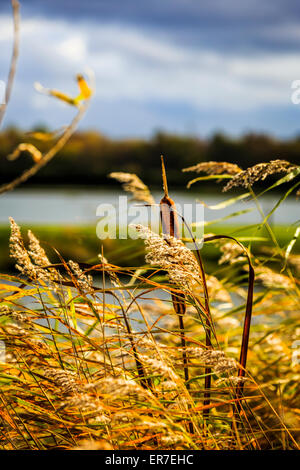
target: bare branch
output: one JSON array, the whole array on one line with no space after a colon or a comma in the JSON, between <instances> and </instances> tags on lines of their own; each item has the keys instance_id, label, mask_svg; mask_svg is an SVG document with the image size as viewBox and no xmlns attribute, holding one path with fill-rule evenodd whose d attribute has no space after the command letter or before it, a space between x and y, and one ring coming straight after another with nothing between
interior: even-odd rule
<instances>
[{"instance_id":1,"label":"bare branch","mask_svg":"<svg viewBox=\"0 0 300 470\"><path fill-rule=\"evenodd\" d=\"M79 122L83 116L88 106L88 100L85 104L80 106L78 112L72 121L63 134L60 138L50 150L43 155L41 159L30 168L26 170L19 176L9 183L3 184L0 188L0 194L2 194L12 190L16 187L22 183L26 182L29 178L33 176L55 156L63 147L70 138L76 129Z\"/></svg>"},{"instance_id":2,"label":"bare branch","mask_svg":"<svg viewBox=\"0 0 300 470\"><path fill-rule=\"evenodd\" d=\"M11 0L13 10L14 32L14 39L13 50L8 77L5 95L5 103L0 106L0 126L1 126L11 94L13 84L16 71L17 62L19 53L19 39L20 23L19 4L18 0Z\"/></svg>"}]
</instances>

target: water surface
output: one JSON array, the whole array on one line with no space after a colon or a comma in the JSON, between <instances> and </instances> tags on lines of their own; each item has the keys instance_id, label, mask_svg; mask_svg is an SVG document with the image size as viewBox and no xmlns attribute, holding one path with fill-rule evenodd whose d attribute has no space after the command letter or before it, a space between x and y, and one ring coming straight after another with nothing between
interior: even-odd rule
<instances>
[{"instance_id":1,"label":"water surface","mask_svg":"<svg viewBox=\"0 0 300 470\"><path fill-rule=\"evenodd\" d=\"M10 215L20 224L45 225L96 225L99 218L96 214L97 208L100 204L114 204L118 209L119 197L123 195L120 210L123 214L126 209L124 199L125 193L121 190L109 189L89 190L82 188L62 188L42 189L18 189L12 192L0 196L0 223L7 223ZM226 208L219 210L214 210L204 207L204 217L207 222L242 211L251 210L251 212L243 213L222 223L251 224L259 222L261 218L253 202L245 200L241 200ZM171 196L181 208L184 204L194 204L197 199L203 201L210 206L215 205L234 197L235 193L229 194L222 193L220 187L220 195L214 195L184 190L172 192ZM300 203L292 196L281 204L269 222L275 224L290 225L300 218ZM259 200L266 215L276 203L280 195L265 195ZM158 203L161 197L161 193L157 192L153 194Z\"/></svg>"}]
</instances>

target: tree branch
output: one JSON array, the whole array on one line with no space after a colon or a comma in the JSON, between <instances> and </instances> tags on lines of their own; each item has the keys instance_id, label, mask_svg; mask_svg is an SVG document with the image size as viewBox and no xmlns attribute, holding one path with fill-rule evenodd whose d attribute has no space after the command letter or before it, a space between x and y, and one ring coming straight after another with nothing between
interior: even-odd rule
<instances>
[{"instance_id":1,"label":"tree branch","mask_svg":"<svg viewBox=\"0 0 300 470\"><path fill-rule=\"evenodd\" d=\"M60 138L50 150L43 155L40 161L36 163L30 168L26 170L19 176L9 183L6 183L0 186L0 194L2 194L12 190L22 183L26 182L29 178L33 176L53 158L63 147L70 138L76 129L79 122L83 116L88 106L89 100L85 104L80 106L78 112L72 121L63 134Z\"/></svg>"},{"instance_id":2,"label":"tree branch","mask_svg":"<svg viewBox=\"0 0 300 470\"><path fill-rule=\"evenodd\" d=\"M19 39L20 23L19 4L18 0L11 0L13 10L14 32L14 36L13 51L10 66L6 88L5 97L5 103L0 106L0 126L1 126L11 94L13 84L15 76L17 63L19 52Z\"/></svg>"}]
</instances>

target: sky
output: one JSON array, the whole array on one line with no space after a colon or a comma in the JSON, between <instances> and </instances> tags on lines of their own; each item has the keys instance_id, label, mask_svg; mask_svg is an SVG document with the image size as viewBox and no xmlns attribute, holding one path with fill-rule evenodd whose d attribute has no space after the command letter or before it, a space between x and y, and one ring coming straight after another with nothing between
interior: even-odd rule
<instances>
[{"instance_id":1,"label":"sky","mask_svg":"<svg viewBox=\"0 0 300 470\"><path fill-rule=\"evenodd\" d=\"M12 97L5 120L5 126L14 124L26 129L39 124L47 124L52 130L68 123L74 114L74 109L49 97L37 93L33 85L36 80L46 87L59 89L75 96L77 92L75 74L92 70L96 78L96 90L90 108L79 127L96 129L113 138L149 137L159 130L183 134L193 134L204 137L220 132L235 136L250 132L264 132L280 137L292 137L300 134L300 105L291 102L293 80L300 80L300 3L296 0L87 0L21 0L21 30L20 58ZM0 80L6 81L12 46L12 21L10 0L0 0Z\"/></svg>"}]
</instances>

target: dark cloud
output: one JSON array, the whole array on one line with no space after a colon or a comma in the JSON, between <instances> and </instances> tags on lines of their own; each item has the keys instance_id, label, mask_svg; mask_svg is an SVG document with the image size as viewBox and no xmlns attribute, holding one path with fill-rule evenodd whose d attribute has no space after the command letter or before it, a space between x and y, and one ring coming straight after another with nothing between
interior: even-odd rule
<instances>
[{"instance_id":1,"label":"dark cloud","mask_svg":"<svg viewBox=\"0 0 300 470\"><path fill-rule=\"evenodd\" d=\"M184 24L192 26L196 24L204 27L219 25L226 22L228 26L237 21L244 25L255 22L263 24L273 21L293 19L300 14L300 4L295 0L275 0L271 2L267 0L252 0L247 2L238 0L201 0L158 0L146 1L136 0L50 0L46 1L36 0L25 0L21 2L23 11L30 11L30 13L43 13L55 16L64 16L68 18L95 18L99 20L139 21L144 24L175 25ZM1 0L0 9L9 9L9 0Z\"/></svg>"},{"instance_id":2,"label":"dark cloud","mask_svg":"<svg viewBox=\"0 0 300 470\"><path fill-rule=\"evenodd\" d=\"M286 25L287 30L290 24L300 28L300 3L296 0L251 0L246 1L234 0L155 0L148 1L136 0L50 0L46 1L36 0L22 0L22 12L26 17L43 16L49 18L64 18L70 21L78 22L87 20L101 23L110 22L125 23L154 31L158 29L172 37L173 41L196 48L201 44L206 47L227 51L235 51L243 48L248 51L257 50L283 50L300 49L300 39L294 35L281 35L279 26ZM10 0L0 0L0 11L10 11Z\"/></svg>"},{"instance_id":3,"label":"dark cloud","mask_svg":"<svg viewBox=\"0 0 300 470\"><path fill-rule=\"evenodd\" d=\"M160 128L175 132L193 132L208 134L220 128L233 135L251 130L262 130L280 135L290 135L296 132L300 109L290 103L291 82L300 77L300 2L293 0L62 0L20 0L23 20L20 61L13 96L8 111L6 123L15 122L24 127L24 109L26 109L26 126L42 120L54 127L64 124L72 111L66 107L59 107L47 97L37 97L33 90L33 82L37 80L48 86L76 93L76 85L71 78L87 64L95 71L97 93L82 126L97 127L111 135L148 135L155 129ZM11 14L10 0L0 0L1 25L0 30L1 57L0 66L0 79L6 79L11 49L11 40L6 31L7 18L2 16Z\"/></svg>"}]
</instances>

